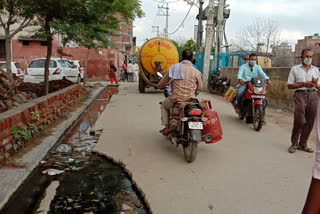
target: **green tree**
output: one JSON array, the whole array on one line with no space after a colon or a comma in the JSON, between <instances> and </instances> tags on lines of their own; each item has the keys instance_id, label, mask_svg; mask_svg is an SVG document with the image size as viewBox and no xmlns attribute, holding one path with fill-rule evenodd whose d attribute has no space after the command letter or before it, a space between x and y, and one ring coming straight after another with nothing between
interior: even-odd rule
<instances>
[{"instance_id":1,"label":"green tree","mask_svg":"<svg viewBox=\"0 0 320 214\"><path fill-rule=\"evenodd\" d=\"M189 40L184 43L178 43L177 41L171 40L176 47L178 51L179 55L180 59L181 58L183 50L190 49L188 50L195 51L196 49L196 43L191 39Z\"/></svg>"},{"instance_id":2,"label":"green tree","mask_svg":"<svg viewBox=\"0 0 320 214\"><path fill-rule=\"evenodd\" d=\"M110 38L119 29L121 22L129 23L129 22L137 17L142 17L144 14L141 8L141 4L140 0L111 0L107 1L103 0L97 0L93 1L87 1L86 4L87 14L85 15L86 19L82 22L77 23L72 25L57 25L61 27L58 29L66 34L68 39L77 42L78 44L87 48L87 53L85 63L84 84L86 83L88 66L88 61L90 50L94 49L110 47L114 47L114 45ZM117 18L116 14L120 14L121 19Z\"/></svg>"},{"instance_id":3,"label":"green tree","mask_svg":"<svg viewBox=\"0 0 320 214\"><path fill-rule=\"evenodd\" d=\"M72 26L74 24L84 22L86 13L85 1L73 0L32 0L35 9L38 22L39 23L38 28L34 36L38 38L46 39L47 43L47 54L46 58L44 75L45 77L45 94L48 94L49 90L49 69L50 59L52 55L52 50L53 36L58 33L61 33L56 29L64 29L68 26Z\"/></svg>"},{"instance_id":4,"label":"green tree","mask_svg":"<svg viewBox=\"0 0 320 214\"><path fill-rule=\"evenodd\" d=\"M188 49L192 51L196 51L196 44L194 40L191 39L189 40L185 43L183 47L184 49Z\"/></svg>"},{"instance_id":5,"label":"green tree","mask_svg":"<svg viewBox=\"0 0 320 214\"><path fill-rule=\"evenodd\" d=\"M6 70L8 74L11 81L13 80L12 77L11 63L12 61L12 38L21 31L25 28L33 23L34 13L31 0L0 0L0 24L4 31L6 55Z\"/></svg>"}]
</instances>

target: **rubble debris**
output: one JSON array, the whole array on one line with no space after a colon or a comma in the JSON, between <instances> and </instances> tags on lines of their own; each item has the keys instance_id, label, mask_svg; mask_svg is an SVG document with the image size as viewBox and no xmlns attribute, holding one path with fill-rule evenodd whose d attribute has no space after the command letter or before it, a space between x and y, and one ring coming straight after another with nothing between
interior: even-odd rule
<instances>
[{"instance_id":1,"label":"rubble debris","mask_svg":"<svg viewBox=\"0 0 320 214\"><path fill-rule=\"evenodd\" d=\"M26 82L24 83L23 83L18 86L18 90L28 93L34 94L38 97L44 96L45 95L44 90L44 82L38 83L34 83ZM61 80L55 80L49 81L49 93L51 93L62 89L74 84L72 81L65 79Z\"/></svg>"},{"instance_id":2,"label":"rubble debris","mask_svg":"<svg viewBox=\"0 0 320 214\"><path fill-rule=\"evenodd\" d=\"M62 153L70 153L72 151L72 147L66 144L62 144L58 146L56 150L57 152Z\"/></svg>"},{"instance_id":3,"label":"rubble debris","mask_svg":"<svg viewBox=\"0 0 320 214\"><path fill-rule=\"evenodd\" d=\"M21 105L30 101L31 100L45 95L44 86L44 82L39 83L35 83L23 82L23 79L20 78L13 74L13 83L11 82L8 74L4 71L0 69L0 113L4 112L12 108L17 107ZM55 80L49 81L49 93L51 93L60 90L73 84L75 84L69 80L66 79L62 80Z\"/></svg>"}]
</instances>

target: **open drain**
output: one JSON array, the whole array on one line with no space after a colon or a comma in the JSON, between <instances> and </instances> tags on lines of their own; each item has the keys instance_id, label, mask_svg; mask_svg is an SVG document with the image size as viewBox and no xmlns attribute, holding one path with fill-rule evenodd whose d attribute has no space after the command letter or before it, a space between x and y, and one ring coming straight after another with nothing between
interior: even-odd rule
<instances>
[{"instance_id":1,"label":"open drain","mask_svg":"<svg viewBox=\"0 0 320 214\"><path fill-rule=\"evenodd\" d=\"M6 205L0 213L6 214L51 213L55 214L70 213L76 214L81 213L93 214L98 213L111 214L115 213L128 214L144 214L148 213L147 209L142 199L126 174L123 169L105 158L90 152L95 146L102 130L92 131L92 127L105 109L115 91L115 88L108 88L99 96L83 115L77 123L65 137L60 144L51 149L48 154L41 163L27 179Z\"/></svg>"}]
</instances>

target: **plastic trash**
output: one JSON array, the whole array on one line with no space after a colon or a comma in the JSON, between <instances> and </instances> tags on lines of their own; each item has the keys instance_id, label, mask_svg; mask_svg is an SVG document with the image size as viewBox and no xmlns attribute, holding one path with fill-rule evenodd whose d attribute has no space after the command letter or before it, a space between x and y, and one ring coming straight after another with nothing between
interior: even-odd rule
<instances>
[{"instance_id":1,"label":"plastic trash","mask_svg":"<svg viewBox=\"0 0 320 214\"><path fill-rule=\"evenodd\" d=\"M57 152L62 153L70 153L72 151L72 147L68 145L64 144L62 144L58 146L56 150Z\"/></svg>"},{"instance_id":2,"label":"plastic trash","mask_svg":"<svg viewBox=\"0 0 320 214\"><path fill-rule=\"evenodd\" d=\"M62 170L52 169L48 169L41 172L44 174L47 174L51 176L56 175L62 174L64 171Z\"/></svg>"},{"instance_id":3,"label":"plastic trash","mask_svg":"<svg viewBox=\"0 0 320 214\"><path fill-rule=\"evenodd\" d=\"M75 152L91 152L91 147L87 145L88 146L79 147L74 149Z\"/></svg>"}]
</instances>

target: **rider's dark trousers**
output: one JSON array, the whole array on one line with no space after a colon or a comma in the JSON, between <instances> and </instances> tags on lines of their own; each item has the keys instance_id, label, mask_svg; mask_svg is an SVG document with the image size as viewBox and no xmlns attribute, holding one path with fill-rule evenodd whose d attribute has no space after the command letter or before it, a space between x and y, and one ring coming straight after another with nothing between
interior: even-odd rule
<instances>
[{"instance_id":1,"label":"rider's dark trousers","mask_svg":"<svg viewBox=\"0 0 320 214\"><path fill-rule=\"evenodd\" d=\"M317 93L316 91L312 92L306 92L296 91L294 94L295 105L294 122L291 139L292 145L304 147L307 146L307 142L314 125L317 109Z\"/></svg>"}]
</instances>

